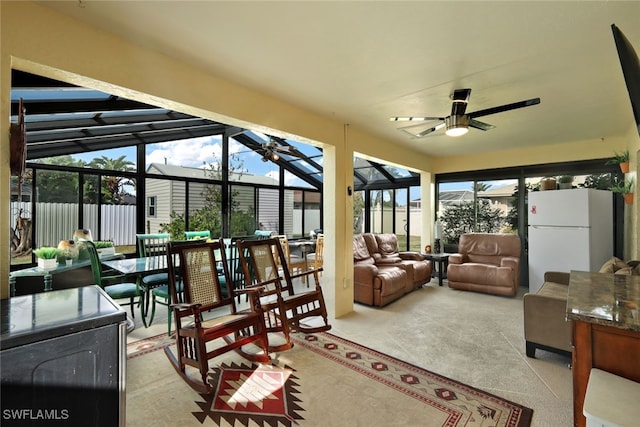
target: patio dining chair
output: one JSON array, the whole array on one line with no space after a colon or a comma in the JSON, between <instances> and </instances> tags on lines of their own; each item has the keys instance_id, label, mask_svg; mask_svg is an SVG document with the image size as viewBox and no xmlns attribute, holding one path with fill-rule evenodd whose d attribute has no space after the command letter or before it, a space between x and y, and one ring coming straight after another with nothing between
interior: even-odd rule
<instances>
[{"instance_id":1,"label":"patio dining chair","mask_svg":"<svg viewBox=\"0 0 640 427\"><path fill-rule=\"evenodd\" d=\"M185 238L186 240L203 238L208 239L211 237L211 232L208 230L203 230L201 231L185 231Z\"/></svg>"},{"instance_id":2,"label":"patio dining chair","mask_svg":"<svg viewBox=\"0 0 640 427\"><path fill-rule=\"evenodd\" d=\"M291 248L289 244L288 237L285 235L279 235L276 237L280 240L280 245L284 253L284 258L286 262L281 264L282 266L286 266L290 274L303 271L307 269L307 261L302 257L297 255L291 254ZM306 279L306 276L302 276L303 283ZM277 258L276 261L281 262Z\"/></svg>"},{"instance_id":3,"label":"patio dining chair","mask_svg":"<svg viewBox=\"0 0 640 427\"><path fill-rule=\"evenodd\" d=\"M134 306L136 303L139 307L142 300L142 292L137 283L128 282L126 276L122 275L105 274L95 245L91 240L83 242L87 250L89 256L94 283L99 286L114 300L127 300L130 302L119 302L118 304L122 306L129 305L130 307L132 318L135 318Z\"/></svg>"},{"instance_id":4,"label":"patio dining chair","mask_svg":"<svg viewBox=\"0 0 640 427\"><path fill-rule=\"evenodd\" d=\"M209 367L208 361L224 353L234 350L250 361L268 362L270 358L268 352L268 340L262 311L259 300L260 287L238 291L246 292L251 300L248 309L238 312L235 303L236 292L226 279L226 293L222 292L223 285L219 277L218 266L222 266L223 274L228 280L228 271L223 243L219 241L182 245L175 245L170 242L167 246L168 253L167 258L172 308L175 323L176 355L169 346L165 347L165 353L176 370L187 383L196 391L209 394L213 391L207 379ZM195 379L187 370L187 366L198 369L201 379ZM251 352L242 348L255 343L261 351ZM182 292L180 296L179 282L182 284Z\"/></svg>"},{"instance_id":5,"label":"patio dining chair","mask_svg":"<svg viewBox=\"0 0 640 427\"><path fill-rule=\"evenodd\" d=\"M322 290L319 282L317 269L310 269L294 275L290 274L288 269L279 267L286 264L286 257L278 237L272 239L248 241L239 240L237 244L241 263L245 278L245 289L251 289L257 287L261 289L260 302L265 318L265 322L268 333L279 332L284 335L284 343L279 345L269 345L270 351L281 351L294 347L289 334L293 332L313 333L328 330L332 328L328 321L326 307ZM315 285L312 289L298 294L294 289L292 279L305 276L308 282L313 278Z\"/></svg>"},{"instance_id":6,"label":"patio dining chair","mask_svg":"<svg viewBox=\"0 0 640 427\"><path fill-rule=\"evenodd\" d=\"M170 235L166 233L158 233L154 234L136 234L137 252L139 257L162 256L166 255L166 245L170 239ZM144 295L143 306L143 311L142 315L146 318L150 303L151 289L168 284L168 275L166 272L150 274L143 276L140 281L140 286Z\"/></svg>"}]
</instances>

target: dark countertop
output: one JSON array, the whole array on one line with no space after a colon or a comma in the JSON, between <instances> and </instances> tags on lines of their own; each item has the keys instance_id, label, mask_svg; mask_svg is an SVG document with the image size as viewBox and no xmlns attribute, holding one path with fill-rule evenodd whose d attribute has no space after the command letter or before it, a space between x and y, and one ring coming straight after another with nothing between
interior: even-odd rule
<instances>
[{"instance_id":1,"label":"dark countertop","mask_svg":"<svg viewBox=\"0 0 640 427\"><path fill-rule=\"evenodd\" d=\"M106 295L100 287L93 285L84 287L60 290L16 297L0 300L1 325L0 346L2 350L71 333L126 321L126 313Z\"/></svg>"},{"instance_id":2,"label":"dark countertop","mask_svg":"<svg viewBox=\"0 0 640 427\"><path fill-rule=\"evenodd\" d=\"M579 271L571 271L567 302L567 318L595 324L640 332L640 276L621 275L585 272Z\"/></svg>"}]
</instances>

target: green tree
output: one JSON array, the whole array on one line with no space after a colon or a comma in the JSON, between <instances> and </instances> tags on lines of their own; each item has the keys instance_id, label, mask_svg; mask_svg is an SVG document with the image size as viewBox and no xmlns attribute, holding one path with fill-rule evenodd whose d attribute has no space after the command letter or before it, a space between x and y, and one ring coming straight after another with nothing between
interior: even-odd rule
<instances>
[{"instance_id":1,"label":"green tree","mask_svg":"<svg viewBox=\"0 0 640 427\"><path fill-rule=\"evenodd\" d=\"M209 230L212 236L222 236L222 186L217 184L208 184L201 193L204 199L204 206L191 211L188 218L189 225L188 230ZM256 228L255 213L253 207L242 208L238 199L239 191L231 191L230 198L230 235L248 235L253 233ZM174 211L170 215L170 222L160 225L160 231L170 234L173 239L184 239L184 232L187 231L185 214ZM236 153L229 157L229 170L230 180L238 181L247 171ZM222 162L214 155L214 161L207 165L207 176L213 180L222 180Z\"/></svg>"},{"instance_id":2,"label":"green tree","mask_svg":"<svg viewBox=\"0 0 640 427\"><path fill-rule=\"evenodd\" d=\"M37 197L39 202L47 202L52 203L56 202L69 203L77 202L78 194L79 178L77 173L51 170L38 170L37 175ZM42 159L40 163L51 165L62 166L83 167L87 164L81 160L74 160L71 156L68 155Z\"/></svg>"},{"instance_id":3,"label":"green tree","mask_svg":"<svg viewBox=\"0 0 640 427\"><path fill-rule=\"evenodd\" d=\"M472 201L462 203L458 205L453 205L448 207L441 213L439 218L443 229L443 239L445 243L458 243L460 235L469 232L483 232L494 233L499 231L505 224L505 220L499 208L491 208L490 201L483 199L478 199L475 203Z\"/></svg>"}]
</instances>

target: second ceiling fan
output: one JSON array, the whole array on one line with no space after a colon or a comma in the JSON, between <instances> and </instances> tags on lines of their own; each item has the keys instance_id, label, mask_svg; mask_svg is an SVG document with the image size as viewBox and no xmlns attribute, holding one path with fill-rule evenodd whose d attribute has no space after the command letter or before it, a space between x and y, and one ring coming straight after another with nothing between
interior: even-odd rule
<instances>
[{"instance_id":1,"label":"second ceiling fan","mask_svg":"<svg viewBox=\"0 0 640 427\"><path fill-rule=\"evenodd\" d=\"M468 128L470 127L486 131L496 126L476 120L476 118L484 116L539 104L541 98L534 98L522 101L477 111L465 114L471 91L470 87L465 89L456 89L451 96L452 101L451 115L444 117L391 117L389 121L395 121L400 122L439 121L442 122L430 128L421 131L416 134L409 132L412 135L419 138L446 127L446 134L450 136L458 136L463 135L468 132Z\"/></svg>"}]
</instances>

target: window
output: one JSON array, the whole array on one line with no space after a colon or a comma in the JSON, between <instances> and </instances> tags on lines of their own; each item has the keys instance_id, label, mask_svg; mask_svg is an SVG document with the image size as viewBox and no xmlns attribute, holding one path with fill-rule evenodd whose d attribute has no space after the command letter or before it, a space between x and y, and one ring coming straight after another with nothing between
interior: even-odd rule
<instances>
[{"instance_id":1,"label":"window","mask_svg":"<svg viewBox=\"0 0 640 427\"><path fill-rule=\"evenodd\" d=\"M156 217L157 196L151 196L147 197L147 216L150 217Z\"/></svg>"}]
</instances>

